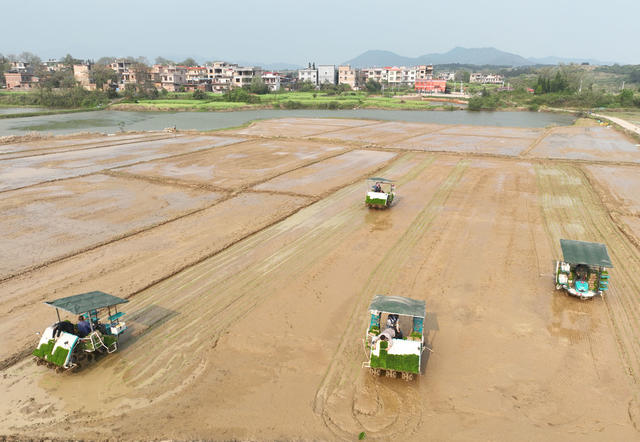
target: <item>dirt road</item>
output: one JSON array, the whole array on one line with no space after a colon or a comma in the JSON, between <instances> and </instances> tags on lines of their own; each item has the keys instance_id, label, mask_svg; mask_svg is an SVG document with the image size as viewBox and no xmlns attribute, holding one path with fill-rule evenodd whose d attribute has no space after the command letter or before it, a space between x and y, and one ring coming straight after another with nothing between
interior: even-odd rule
<instances>
[{"instance_id":1,"label":"dirt road","mask_svg":"<svg viewBox=\"0 0 640 442\"><path fill-rule=\"evenodd\" d=\"M364 430L367 439L630 440L640 438L640 322L640 251L633 227L640 198L611 175L635 176L640 150L616 133L606 140L607 154L600 157L591 143L579 152L583 132L557 128L542 131L410 124L403 136L401 123L358 122L353 120L290 119L257 123L248 128L217 135L236 142L193 153L186 145L159 158L152 147L135 155L136 165L119 169L112 160L88 176L120 177L120 192L136 194L136 209L116 219L131 234L0 281L0 344L4 366L0 380L4 399L0 404L0 434L29 437L157 439L354 439ZM35 336L55 316L40 301L98 288L131 299L125 308L130 329L118 352L77 373L59 375L37 366L25 355ZM417 381L373 377L361 367L368 302L378 292L426 300L429 355ZM559 238L606 242L613 262L611 290L606 297L583 303L554 290L553 261L561 256ZM196 195L216 193L216 199L136 233L134 228L158 210L156 193L139 190L143 182L164 196L163 185ZM364 177L373 173L397 180L398 199L389 211L370 211L363 206ZM572 146L568 156L557 150L546 156L553 143ZM52 235L50 227L38 227L33 237ZM17 198L24 189L5 191L4 198ZM61 201L59 217L72 210ZM86 222L93 225L102 217L98 212ZM180 207L169 200L166 214ZM85 190L68 187L79 199ZM96 158L110 157L108 145ZM272 153L282 151L282 164Z\"/></svg>"}]
</instances>

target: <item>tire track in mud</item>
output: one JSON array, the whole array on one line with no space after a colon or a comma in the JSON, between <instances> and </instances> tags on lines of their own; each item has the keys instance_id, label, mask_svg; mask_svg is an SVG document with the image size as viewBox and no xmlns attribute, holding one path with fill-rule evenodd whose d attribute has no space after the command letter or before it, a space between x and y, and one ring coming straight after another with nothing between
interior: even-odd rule
<instances>
[{"instance_id":1,"label":"tire track in mud","mask_svg":"<svg viewBox=\"0 0 640 442\"><path fill-rule=\"evenodd\" d=\"M177 137L173 135L169 136L165 135L159 135L144 138L129 140L121 140L121 142L109 142L107 139L104 144L94 145L99 143L84 143L74 145L76 146L88 146L84 147L73 148L73 144L65 146L59 146L15 152L0 153L0 161L14 159L47 155L60 153L82 151L102 148L106 148L152 141L158 141Z\"/></svg>"},{"instance_id":2,"label":"tire track in mud","mask_svg":"<svg viewBox=\"0 0 640 442\"><path fill-rule=\"evenodd\" d=\"M543 200L541 205L552 248L561 257L559 238L565 238L600 242L606 244L615 267L611 271L612 280L608 293L602 298L614 336L621 361L635 388L630 404L635 404L638 409L638 384L640 384L640 301L637 297L640 293L640 254L634 244L629 241L626 235L617 225L589 181L586 173L579 167L564 165L554 165L549 167L537 166L536 171ZM640 414L629 412L630 417L635 428L639 426L633 417L639 418ZM585 230L579 233L575 227L576 223ZM590 302L598 302L597 298Z\"/></svg>"},{"instance_id":3,"label":"tire track in mud","mask_svg":"<svg viewBox=\"0 0 640 442\"><path fill-rule=\"evenodd\" d=\"M355 304L343 333L338 347L323 379L317 390L314 402L314 410L323 420L326 426L337 436L348 439L359 432L363 427L375 437L388 437L414 430L422 422L422 412L420 408L410 404L420 404L416 386L405 386L395 389L379 382L367 388L376 390L377 402L381 393L386 395L388 400L402 404L402 413L394 416L382 416L387 425L370 428L374 420L363 421L368 413L357 406L358 394L350 391L356 378L361 375L362 354L358 344L354 344L357 340L359 330L364 328L363 322L356 319L365 309L372 293L389 293L399 275L394 274L410 257L410 251L428 231L429 226L440 213L451 193L461 179L469 163L468 161L459 161L435 192L431 199L419 213L400 239L390 248L370 275L361 292L357 295ZM340 422L339 416L347 405L351 408L352 422ZM370 414L377 414L376 410Z\"/></svg>"},{"instance_id":4,"label":"tire track in mud","mask_svg":"<svg viewBox=\"0 0 640 442\"><path fill-rule=\"evenodd\" d=\"M523 157L527 157L529 153L535 149L543 140L553 132L554 127L550 127L545 129L542 134L535 139L530 146L523 151L518 155L516 156Z\"/></svg>"},{"instance_id":5,"label":"tire track in mud","mask_svg":"<svg viewBox=\"0 0 640 442\"><path fill-rule=\"evenodd\" d=\"M320 201L274 225L248 237L210 258L188 268L139 294L133 299L135 310L128 315L135 341L130 350L124 345L121 353L122 359L111 375L122 380L127 390L126 396L140 401L136 409L150 404L144 397L167 397L176 394L194 381L205 369L210 354L219 339L233 323L244 316L280 287L274 286L278 273L295 274L311 265L346 239L366 221L358 215L363 210L360 197L361 186L353 185L336 192L333 196ZM423 170L435 160L430 156L410 170L408 174L416 173L415 169ZM305 229L304 233L290 239L292 230ZM406 160L401 159L388 170L404 166ZM145 352L135 351L133 347L144 347ZM147 312L156 316L150 323ZM265 245L270 240L272 245L264 252ZM139 326L147 322L147 330ZM333 216L325 216L333 210Z\"/></svg>"}]
</instances>

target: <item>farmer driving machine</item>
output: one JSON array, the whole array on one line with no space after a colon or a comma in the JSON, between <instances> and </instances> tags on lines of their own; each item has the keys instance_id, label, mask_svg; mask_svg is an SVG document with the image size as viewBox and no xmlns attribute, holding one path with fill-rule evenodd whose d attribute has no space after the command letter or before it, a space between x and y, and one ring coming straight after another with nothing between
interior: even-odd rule
<instances>
[{"instance_id":1,"label":"farmer driving machine","mask_svg":"<svg viewBox=\"0 0 640 442\"><path fill-rule=\"evenodd\" d=\"M556 261L556 289L563 289L570 295L585 299L590 299L597 295L601 296L608 290L609 280L609 274L607 269L613 267L605 245L597 243L560 239L563 256L563 261Z\"/></svg>"},{"instance_id":2,"label":"farmer driving machine","mask_svg":"<svg viewBox=\"0 0 640 442\"><path fill-rule=\"evenodd\" d=\"M407 381L412 380L414 376L421 373L422 354L426 347L424 343L424 321L426 313L425 301L398 296L392 296L376 295L369 306L370 320L365 340L365 344L368 360L363 363L363 367L369 368L372 374L379 376L384 373L388 377L394 377L398 374Z\"/></svg>"},{"instance_id":3,"label":"farmer driving machine","mask_svg":"<svg viewBox=\"0 0 640 442\"><path fill-rule=\"evenodd\" d=\"M94 291L46 302L49 305L55 307L58 321L45 329L41 336L38 346L32 353L36 358L37 365L46 365L60 372L79 368L84 364L93 360L99 355L112 353L117 350L119 337L127 328L125 323L119 319L126 313L118 312L117 305L129 302L127 300L98 291ZM61 320L59 310L67 311L77 316L79 322L75 323L68 320Z\"/></svg>"},{"instance_id":4,"label":"farmer driving machine","mask_svg":"<svg viewBox=\"0 0 640 442\"><path fill-rule=\"evenodd\" d=\"M384 209L389 208L392 204L395 197L395 186L392 181L384 178L372 177L367 180L367 189L368 189L365 200L365 204L367 204L369 208Z\"/></svg>"}]
</instances>

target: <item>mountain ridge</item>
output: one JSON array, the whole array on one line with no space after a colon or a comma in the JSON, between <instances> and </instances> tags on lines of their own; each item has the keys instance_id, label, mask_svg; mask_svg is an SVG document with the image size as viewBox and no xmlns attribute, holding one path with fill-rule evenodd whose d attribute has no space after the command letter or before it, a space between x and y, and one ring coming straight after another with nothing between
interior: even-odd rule
<instances>
[{"instance_id":1,"label":"mountain ridge","mask_svg":"<svg viewBox=\"0 0 640 442\"><path fill-rule=\"evenodd\" d=\"M455 64L478 65L486 65L516 67L541 64L576 63L587 62L591 64L614 64L590 59L555 57L527 58L491 47L483 48L470 48L456 47L444 53L432 53L414 57L402 56L390 51L380 50L368 50L354 58L343 63L356 68L392 66L406 66L430 64L436 65Z\"/></svg>"}]
</instances>

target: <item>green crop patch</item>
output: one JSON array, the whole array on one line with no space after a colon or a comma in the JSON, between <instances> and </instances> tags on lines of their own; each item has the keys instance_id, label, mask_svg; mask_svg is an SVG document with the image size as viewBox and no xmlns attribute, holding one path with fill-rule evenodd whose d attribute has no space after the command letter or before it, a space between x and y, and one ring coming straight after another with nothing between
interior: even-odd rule
<instances>
[{"instance_id":1,"label":"green crop patch","mask_svg":"<svg viewBox=\"0 0 640 442\"><path fill-rule=\"evenodd\" d=\"M373 198L369 198L367 195L366 199L366 203L368 204L381 205L386 205L386 201L383 199Z\"/></svg>"},{"instance_id":2,"label":"green crop patch","mask_svg":"<svg viewBox=\"0 0 640 442\"><path fill-rule=\"evenodd\" d=\"M55 351L52 355L52 351L55 345L56 341L52 339L47 343L42 345L33 351L33 355L43 359L54 364L58 366L63 366L68 356L69 350L59 347Z\"/></svg>"},{"instance_id":3,"label":"green crop patch","mask_svg":"<svg viewBox=\"0 0 640 442\"><path fill-rule=\"evenodd\" d=\"M380 356L371 355L370 366L374 368L393 370L418 374L420 369L420 363L419 356L414 354L410 355L400 355L388 354L388 352L384 350L380 350Z\"/></svg>"}]
</instances>

